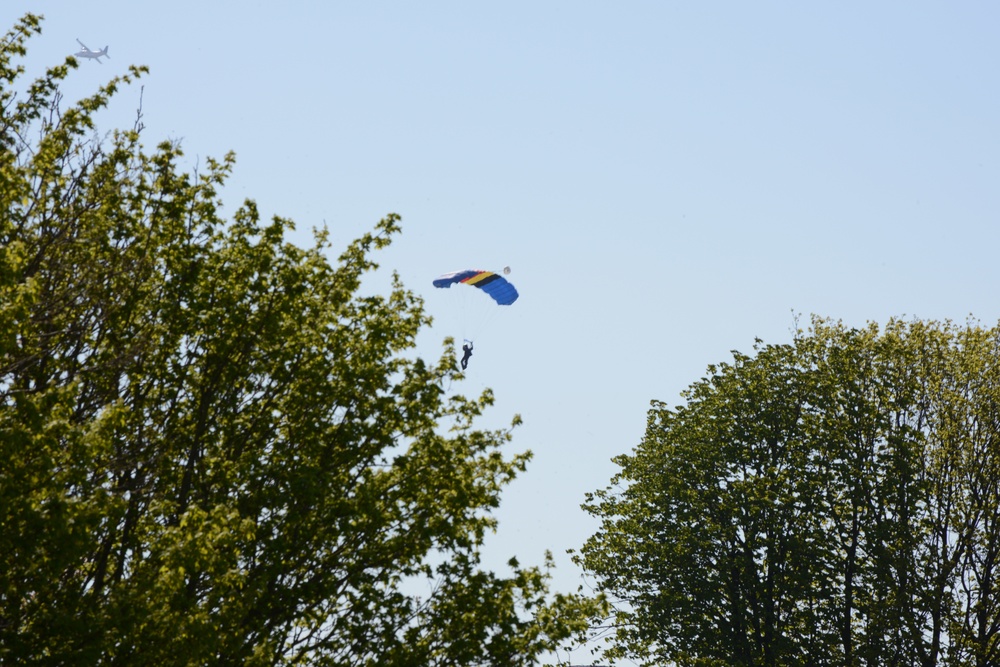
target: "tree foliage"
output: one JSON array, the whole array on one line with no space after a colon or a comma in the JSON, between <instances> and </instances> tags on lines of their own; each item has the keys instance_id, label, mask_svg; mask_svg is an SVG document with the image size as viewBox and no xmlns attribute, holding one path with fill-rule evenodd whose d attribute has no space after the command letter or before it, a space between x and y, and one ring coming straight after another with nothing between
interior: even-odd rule
<instances>
[{"instance_id":1,"label":"tree foliage","mask_svg":"<svg viewBox=\"0 0 1000 667\"><path fill-rule=\"evenodd\" d=\"M5 664L492 665L533 664L541 653L582 632L595 603L574 595L549 595L548 568L522 568L513 560L508 577L482 570L478 554L502 488L525 466L529 454L503 455L511 430L483 431L473 426L492 395L472 400L443 391L459 374L450 340L436 364L408 355L418 329L428 323L420 299L395 280L389 295L363 296L360 281L376 266L371 256L400 231L397 216L389 216L330 262L327 235L320 231L311 249L285 242L289 220L262 221L252 200L223 221L217 194L234 160L209 160L203 174L182 171L180 147L167 141L149 153L140 142L141 126L97 138L93 118L117 90L145 73L138 68L63 110L58 86L77 64L71 59L17 93L28 37L39 30L39 17L27 15L0 44L0 477L0 661Z\"/></svg>"},{"instance_id":2,"label":"tree foliage","mask_svg":"<svg viewBox=\"0 0 1000 667\"><path fill-rule=\"evenodd\" d=\"M716 366L685 392L683 406L653 405L644 439L632 454L616 458L621 470L609 488L590 495L585 508L603 521L579 559L616 602L609 655L632 657L646 664L773 666L784 665L1000 665L1000 328L916 321L855 329L817 319L789 345L759 345L751 356L736 353L733 362Z\"/></svg>"}]
</instances>

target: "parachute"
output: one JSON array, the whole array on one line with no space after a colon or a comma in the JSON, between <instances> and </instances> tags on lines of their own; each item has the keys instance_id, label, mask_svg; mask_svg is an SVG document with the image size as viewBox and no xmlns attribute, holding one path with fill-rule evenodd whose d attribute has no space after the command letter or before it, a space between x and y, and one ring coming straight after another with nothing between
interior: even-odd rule
<instances>
[{"instance_id":1,"label":"parachute","mask_svg":"<svg viewBox=\"0 0 1000 667\"><path fill-rule=\"evenodd\" d=\"M452 284L461 283L473 286L478 288L490 296L499 305L511 305L516 301L519 295L516 289L508 280L494 272L479 270L464 270L442 275L433 281L434 286L440 288L450 288Z\"/></svg>"}]
</instances>

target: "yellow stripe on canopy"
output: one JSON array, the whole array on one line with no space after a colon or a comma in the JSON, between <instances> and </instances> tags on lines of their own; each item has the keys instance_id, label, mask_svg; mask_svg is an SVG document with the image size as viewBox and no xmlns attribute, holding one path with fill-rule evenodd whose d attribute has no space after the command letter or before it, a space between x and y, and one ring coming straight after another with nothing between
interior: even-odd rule
<instances>
[{"instance_id":1,"label":"yellow stripe on canopy","mask_svg":"<svg viewBox=\"0 0 1000 667\"><path fill-rule=\"evenodd\" d=\"M467 279L462 282L473 285L496 274L485 271L481 273Z\"/></svg>"}]
</instances>

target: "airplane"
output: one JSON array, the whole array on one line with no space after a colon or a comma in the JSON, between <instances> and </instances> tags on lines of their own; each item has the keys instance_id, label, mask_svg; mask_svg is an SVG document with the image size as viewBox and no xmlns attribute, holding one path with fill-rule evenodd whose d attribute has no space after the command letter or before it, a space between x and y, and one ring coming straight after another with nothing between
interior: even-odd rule
<instances>
[{"instance_id":1,"label":"airplane","mask_svg":"<svg viewBox=\"0 0 1000 667\"><path fill-rule=\"evenodd\" d=\"M102 56L110 58L107 52L109 46L105 46L101 51L94 51L90 49L78 39L76 41L80 44L82 50L74 54L76 57L94 59L99 63L103 64L100 59Z\"/></svg>"}]
</instances>

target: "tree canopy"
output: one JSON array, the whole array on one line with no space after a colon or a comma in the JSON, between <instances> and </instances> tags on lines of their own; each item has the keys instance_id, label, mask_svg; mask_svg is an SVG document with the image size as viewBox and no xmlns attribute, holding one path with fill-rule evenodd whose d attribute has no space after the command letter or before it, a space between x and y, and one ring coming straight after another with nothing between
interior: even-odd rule
<instances>
[{"instance_id":1,"label":"tree canopy","mask_svg":"<svg viewBox=\"0 0 1000 667\"><path fill-rule=\"evenodd\" d=\"M491 665L534 664L541 654L583 631L596 601L548 592L549 566L521 568L513 559L505 577L480 568L480 546L494 524L500 491L527 464L529 453L504 455L512 429L480 430L475 425L492 394L470 399L444 391L460 377L450 339L436 363L413 356L414 337L429 321L419 298L395 279L389 294L369 296L360 291L362 278L377 266L372 256L400 232L398 216L388 216L331 261L328 235L317 231L315 245L304 249L286 241L290 220L264 222L250 199L225 221L217 194L233 166L233 156L208 161L201 173L183 170L181 146L167 141L150 151L141 144L142 125L97 137L93 118L121 86L145 75L140 67L64 109L58 87L77 65L71 58L20 90L27 39L40 30L40 18L28 14L6 34L0 47L0 538L0 661L6 664Z\"/></svg>"},{"instance_id":2,"label":"tree canopy","mask_svg":"<svg viewBox=\"0 0 1000 667\"><path fill-rule=\"evenodd\" d=\"M646 664L771 666L784 665L1000 665L1000 327L902 320L857 329L817 319L787 345L758 345L753 355L735 354L733 361L715 366L684 393L684 406L652 405L645 437L632 453L615 459L622 468L609 487L589 496L585 508L602 522L578 558L615 603L609 655L630 657Z\"/></svg>"}]
</instances>

